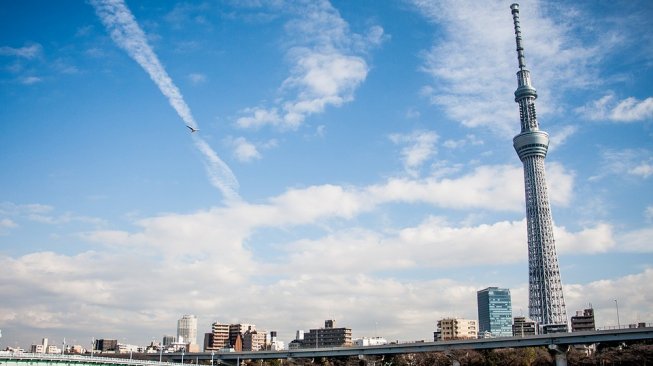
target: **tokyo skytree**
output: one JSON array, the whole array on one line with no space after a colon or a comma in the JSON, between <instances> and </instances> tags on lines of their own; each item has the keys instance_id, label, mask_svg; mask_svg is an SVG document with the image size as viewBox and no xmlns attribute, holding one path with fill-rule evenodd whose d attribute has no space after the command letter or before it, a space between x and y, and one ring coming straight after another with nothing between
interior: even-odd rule
<instances>
[{"instance_id":1,"label":"tokyo skytree","mask_svg":"<svg viewBox=\"0 0 653 366\"><path fill-rule=\"evenodd\" d=\"M555 245L551 212L546 185L544 161L548 150L549 140L548 134L540 129L536 118L535 103L537 92L531 85L530 74L526 67L519 18L519 5L514 3L511 7L514 24L519 69L517 73L518 87L515 92L515 100L519 105L521 131L513 140L513 145L524 166L525 191L529 265L529 316L550 331L566 331L567 317Z\"/></svg>"}]
</instances>

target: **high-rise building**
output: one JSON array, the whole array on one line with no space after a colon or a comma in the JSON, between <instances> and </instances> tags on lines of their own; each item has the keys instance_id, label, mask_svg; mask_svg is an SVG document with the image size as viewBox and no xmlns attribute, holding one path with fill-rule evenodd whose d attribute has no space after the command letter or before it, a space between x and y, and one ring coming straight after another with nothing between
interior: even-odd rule
<instances>
[{"instance_id":1,"label":"high-rise building","mask_svg":"<svg viewBox=\"0 0 653 366\"><path fill-rule=\"evenodd\" d=\"M547 190L544 161L548 150L549 138L547 133L540 130L536 116L535 103L537 92L531 85L530 71L526 69L519 17L519 4L512 4L511 9L514 25L519 69L517 73L518 87L515 92L515 101L519 104L521 131L513 140L513 145L524 167L525 193L529 264L529 315L546 329L566 331L567 317L553 233L552 217Z\"/></svg>"},{"instance_id":2,"label":"high-rise building","mask_svg":"<svg viewBox=\"0 0 653 366\"><path fill-rule=\"evenodd\" d=\"M211 333L206 333L204 343L204 350L207 351L218 350L229 347L229 324L225 324L217 322L213 322L211 330Z\"/></svg>"},{"instance_id":3,"label":"high-rise building","mask_svg":"<svg viewBox=\"0 0 653 366\"><path fill-rule=\"evenodd\" d=\"M178 320L177 327L177 338L178 342L182 342L186 344L195 345L197 344L197 317L194 315L185 315L180 319Z\"/></svg>"},{"instance_id":4,"label":"high-rise building","mask_svg":"<svg viewBox=\"0 0 653 366\"><path fill-rule=\"evenodd\" d=\"M596 330L595 324L594 313L593 309L589 308L582 311L577 311L576 315L571 317L571 328L572 332L585 331L592 331Z\"/></svg>"},{"instance_id":5,"label":"high-rise building","mask_svg":"<svg viewBox=\"0 0 653 366\"><path fill-rule=\"evenodd\" d=\"M512 336L512 319L511 296L509 289L494 287L489 287L477 292L478 326L478 336L484 338L489 337L508 337Z\"/></svg>"},{"instance_id":6,"label":"high-rise building","mask_svg":"<svg viewBox=\"0 0 653 366\"><path fill-rule=\"evenodd\" d=\"M228 328L229 330L229 346L238 350L236 347L237 343L237 339L240 338L240 342L242 343L243 337L245 333L249 330L255 330L256 326L252 324L230 324Z\"/></svg>"},{"instance_id":7,"label":"high-rise building","mask_svg":"<svg viewBox=\"0 0 653 366\"><path fill-rule=\"evenodd\" d=\"M470 339L476 339L478 334L477 321L473 320L458 318L445 318L437 321L437 329L434 333L434 341L436 341Z\"/></svg>"}]
</instances>

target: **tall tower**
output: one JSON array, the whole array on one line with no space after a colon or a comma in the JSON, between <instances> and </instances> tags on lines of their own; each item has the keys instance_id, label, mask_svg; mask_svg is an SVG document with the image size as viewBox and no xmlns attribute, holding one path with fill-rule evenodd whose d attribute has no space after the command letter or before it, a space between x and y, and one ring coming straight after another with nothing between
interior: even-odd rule
<instances>
[{"instance_id":1,"label":"tall tower","mask_svg":"<svg viewBox=\"0 0 653 366\"><path fill-rule=\"evenodd\" d=\"M517 73L518 87L515 92L515 101L519 104L521 131L513 140L513 145L524 167L525 193L529 264L529 314L532 319L540 323L546 331L566 331L567 317L555 245L551 212L546 185L544 161L547 153L549 142L548 134L540 129L536 118L535 103L537 96L536 90L531 86L530 73L526 68L519 19L519 4L512 4L511 8L514 24L519 69Z\"/></svg>"}]
</instances>

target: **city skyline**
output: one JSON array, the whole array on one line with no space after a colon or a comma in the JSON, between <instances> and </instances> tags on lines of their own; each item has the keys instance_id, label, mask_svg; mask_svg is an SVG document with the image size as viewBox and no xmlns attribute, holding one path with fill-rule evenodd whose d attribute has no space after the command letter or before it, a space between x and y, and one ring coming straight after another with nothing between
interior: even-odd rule
<instances>
[{"instance_id":1,"label":"city skyline","mask_svg":"<svg viewBox=\"0 0 653 366\"><path fill-rule=\"evenodd\" d=\"M30 344L43 338L89 344L92 337L122 336L127 343L142 344L175 333L176 322L184 313L198 316L198 334L206 333L213 322L258 324L288 342L298 329L309 329L329 318L351 327L355 338L379 334L390 340L431 339L437 320L447 317L476 318L476 291L492 286L511 289L513 316L528 315L528 262L522 167L510 143L520 127L515 105L515 40L509 2L389 1L167 3L93 0L88 2L6 2L0 10L0 194L0 314L0 347ZM645 1L602 3L521 1L520 9L528 59L538 91L538 119L551 138L547 160L547 180L565 300L570 315L593 304L597 327L617 326L616 300L622 324L653 321L653 246L653 156L651 123L653 119L653 39L645 32L653 23L653 5Z\"/></svg>"}]
</instances>

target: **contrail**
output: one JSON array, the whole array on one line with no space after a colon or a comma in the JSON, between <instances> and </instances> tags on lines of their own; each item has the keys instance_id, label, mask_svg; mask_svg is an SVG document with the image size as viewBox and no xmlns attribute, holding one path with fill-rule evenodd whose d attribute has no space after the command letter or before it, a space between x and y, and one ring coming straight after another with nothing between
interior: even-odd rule
<instances>
[{"instance_id":1,"label":"contrail","mask_svg":"<svg viewBox=\"0 0 653 366\"><path fill-rule=\"evenodd\" d=\"M126 5L123 0L90 0L95 9L96 13L109 32L114 42L123 49L146 71L181 118L185 124L197 130L198 126L194 119L178 88L170 78L154 52L147 42L145 34L136 21L133 15ZM202 138L193 135L196 148L204 155L206 169L212 184L222 192L225 198L232 200L239 198L237 191L239 186L238 181L229 167Z\"/></svg>"}]
</instances>

